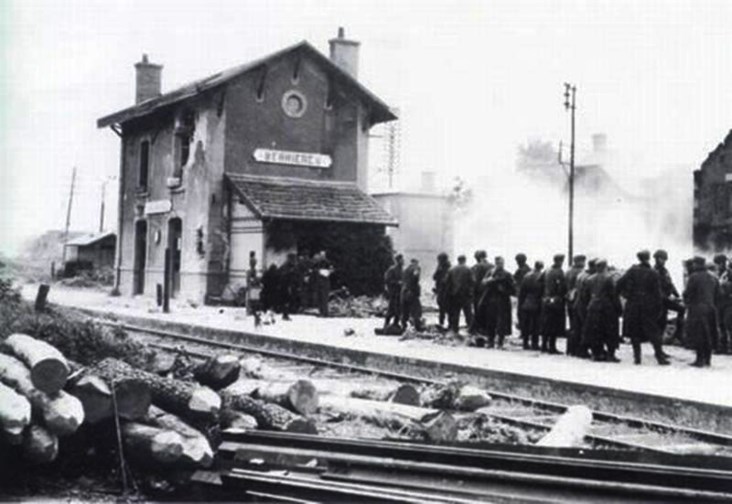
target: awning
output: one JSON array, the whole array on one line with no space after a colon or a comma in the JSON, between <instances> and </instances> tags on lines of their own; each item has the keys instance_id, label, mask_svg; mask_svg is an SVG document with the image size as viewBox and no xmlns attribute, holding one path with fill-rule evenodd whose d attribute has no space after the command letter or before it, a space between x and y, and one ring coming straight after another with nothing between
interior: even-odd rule
<instances>
[{"instance_id":1,"label":"awning","mask_svg":"<svg viewBox=\"0 0 732 504\"><path fill-rule=\"evenodd\" d=\"M231 186L255 215L262 219L275 219L344 222L398 226L397 222L375 199L361 191L354 183L299 179L283 177L246 175L227 173L226 177Z\"/></svg>"}]
</instances>

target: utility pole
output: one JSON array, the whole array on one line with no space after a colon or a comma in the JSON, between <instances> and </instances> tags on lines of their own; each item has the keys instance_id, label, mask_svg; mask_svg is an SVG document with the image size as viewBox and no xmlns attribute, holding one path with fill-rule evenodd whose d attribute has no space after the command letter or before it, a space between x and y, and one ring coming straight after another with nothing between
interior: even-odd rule
<instances>
[{"instance_id":1,"label":"utility pole","mask_svg":"<svg viewBox=\"0 0 732 504\"><path fill-rule=\"evenodd\" d=\"M573 244L574 196L575 157L575 122L576 100L576 86L565 82L564 103L565 110L569 110L571 117L571 133L570 156L569 183L569 198L568 221L568 264L572 264L573 258Z\"/></svg>"},{"instance_id":2,"label":"utility pole","mask_svg":"<svg viewBox=\"0 0 732 504\"><path fill-rule=\"evenodd\" d=\"M62 257L62 267L66 268L65 267L66 259L66 243L68 239L68 234L70 223L71 212L74 193L75 186L76 170L75 166L72 171L72 176L69 196L67 208L66 220L64 234Z\"/></svg>"},{"instance_id":3,"label":"utility pole","mask_svg":"<svg viewBox=\"0 0 732 504\"><path fill-rule=\"evenodd\" d=\"M99 233L102 233L104 229L104 225L105 203L105 192L107 180L104 180L101 185L101 201L100 216L99 229Z\"/></svg>"}]
</instances>

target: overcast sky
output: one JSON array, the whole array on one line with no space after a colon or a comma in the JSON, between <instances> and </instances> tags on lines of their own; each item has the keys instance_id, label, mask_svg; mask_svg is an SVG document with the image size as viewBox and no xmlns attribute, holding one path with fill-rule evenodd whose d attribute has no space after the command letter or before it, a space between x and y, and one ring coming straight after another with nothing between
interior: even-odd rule
<instances>
[{"instance_id":1,"label":"overcast sky","mask_svg":"<svg viewBox=\"0 0 732 504\"><path fill-rule=\"evenodd\" d=\"M723 1L439 1L426 0L310 1L186 1L0 0L0 157L0 251L13 253L21 239L44 230L63 228L72 167L78 167L77 197L72 215L72 229L94 230L98 225L101 182L119 170L119 140L110 130L96 130L95 119L132 104L134 97L134 64L145 51L154 62L162 63L164 91L306 39L325 52L339 25L345 27L348 36L361 41L360 80L402 114L402 183L407 184L425 170L471 178L481 174L491 175L499 185L502 175L513 169L517 145L533 137L557 142L568 137L567 118L562 106L562 83L569 80L578 86L578 139L581 150L589 147L590 134L605 131L613 148L640 155L643 160L627 171L652 172L667 164L683 165L691 173L732 127L732 57L732 3ZM108 184L108 202L114 204L114 184ZM108 214L108 226L114 226L114 208Z\"/></svg>"}]
</instances>

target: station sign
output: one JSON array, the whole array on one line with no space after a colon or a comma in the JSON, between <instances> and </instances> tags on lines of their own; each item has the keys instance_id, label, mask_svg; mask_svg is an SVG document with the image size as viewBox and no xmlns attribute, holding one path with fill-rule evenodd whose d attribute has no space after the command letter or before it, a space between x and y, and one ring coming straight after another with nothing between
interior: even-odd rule
<instances>
[{"instance_id":1,"label":"station sign","mask_svg":"<svg viewBox=\"0 0 732 504\"><path fill-rule=\"evenodd\" d=\"M145 203L144 212L145 215L157 214L170 212L172 208L172 204L170 200L153 200Z\"/></svg>"},{"instance_id":2,"label":"station sign","mask_svg":"<svg viewBox=\"0 0 732 504\"><path fill-rule=\"evenodd\" d=\"M332 164L332 158L328 155L317 153L298 152L259 148L254 151L254 159L259 162L264 163L279 164L310 167L321 168L329 168Z\"/></svg>"}]
</instances>

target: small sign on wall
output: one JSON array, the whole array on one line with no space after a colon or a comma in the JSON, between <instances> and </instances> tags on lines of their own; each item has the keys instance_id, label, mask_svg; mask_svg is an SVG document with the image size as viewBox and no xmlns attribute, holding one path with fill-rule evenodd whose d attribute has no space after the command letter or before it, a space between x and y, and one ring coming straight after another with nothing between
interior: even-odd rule
<instances>
[{"instance_id":1,"label":"small sign on wall","mask_svg":"<svg viewBox=\"0 0 732 504\"><path fill-rule=\"evenodd\" d=\"M145 202L144 213L146 215L157 214L170 212L172 208L172 204L170 200L156 200L152 201Z\"/></svg>"},{"instance_id":2,"label":"small sign on wall","mask_svg":"<svg viewBox=\"0 0 732 504\"><path fill-rule=\"evenodd\" d=\"M259 162L266 163L291 165L321 168L329 168L332 164L332 158L328 155L316 153L298 152L259 148L254 151L254 159Z\"/></svg>"}]
</instances>

